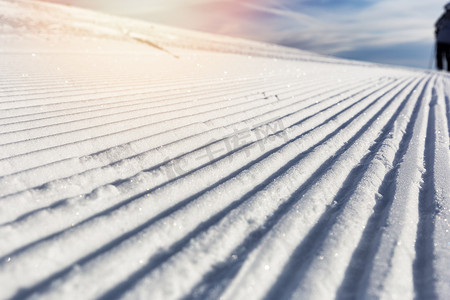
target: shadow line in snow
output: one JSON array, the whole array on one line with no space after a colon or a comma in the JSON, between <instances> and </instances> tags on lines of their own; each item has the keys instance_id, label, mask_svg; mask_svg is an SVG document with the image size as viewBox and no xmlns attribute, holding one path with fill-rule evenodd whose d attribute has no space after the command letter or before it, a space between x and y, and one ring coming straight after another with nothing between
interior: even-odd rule
<instances>
[{"instance_id":1,"label":"shadow line in snow","mask_svg":"<svg viewBox=\"0 0 450 300\"><path fill-rule=\"evenodd\" d=\"M87 138L84 137L80 139L62 144L52 146L14 155L0 159L1 161L19 157L33 153L51 149L55 149L74 144L111 136L130 131L158 124L166 123L173 120L182 119L204 114L210 113L221 110L242 106L243 102L222 107L215 108L188 115L182 115L172 119L165 119L151 123L146 123L130 129L116 131L114 132L103 133L98 136L94 136ZM179 108L169 111L139 116L134 116L130 118L122 120L106 122L98 125L86 127L84 128L71 130L59 133L54 133L43 136L30 138L28 139L0 144L0 147L10 146L43 139L43 138L47 139L51 137L55 138L72 133L78 132L82 132L86 130L99 128L107 126L121 125L125 122L129 122L155 117L166 114L172 114L176 112L186 112L186 108ZM221 99L214 102L195 105L190 106L189 109L193 109L217 105L221 103L227 103L229 99ZM266 99L264 98L251 100L245 103L246 104L260 101ZM237 100L242 97L236 97L232 100ZM121 115L122 113L114 113L114 115ZM89 119L96 119L94 116ZM139 109L136 111L141 111L144 109ZM151 108L144 110L152 110Z\"/></svg>"},{"instance_id":2,"label":"shadow line in snow","mask_svg":"<svg viewBox=\"0 0 450 300\"><path fill-rule=\"evenodd\" d=\"M186 110L186 107L177 108L177 106L181 106L184 104L192 103L192 99L195 97L196 102L203 102L212 98L204 95L204 91L200 92L190 94L187 100L171 103L164 103L167 99L142 103L136 101L149 99L149 95L140 97L131 101L136 102L134 103L114 106L109 108L105 107L105 104L94 105L94 107L103 107L100 109L91 109L88 113L92 113L111 110L114 112L108 113L104 113L99 116L86 117L73 120L27 128L2 132L1 131L0 136L4 134L9 134L20 133L40 129L50 128L61 125L66 125L75 123L86 122L86 123L90 120L98 120L99 118L107 118L113 116L118 116L134 112L140 112L148 110L160 109L170 107L174 107L174 109L143 115L138 118L157 116L163 114L171 113L180 110ZM1 143L0 146L3 146L19 142L28 141L74 132L98 127L110 124L117 123L117 122L104 122L101 125L82 127L78 129L70 131L62 131L51 135L47 135L14 141L14 142ZM230 99L226 100L222 99L214 102L208 102L194 106L189 106L188 109L209 105L217 104L223 102L229 101ZM221 91L226 92L232 87L223 87L220 89L215 87L213 91ZM64 114L65 117L76 115L81 115L86 114L86 112L79 112L77 113ZM130 118L117 121L119 122L123 122L131 120ZM42 120L47 118L43 118L32 120L33 121ZM133 95L141 96L143 93L138 93ZM147 107L131 108L137 106L143 106ZM242 98L240 97L235 97L230 100ZM123 108L118 113L117 108ZM175 99L181 98L181 96L173 98ZM118 103L124 103L124 101L119 101ZM159 102L163 102L160 104L154 105ZM104 97L108 99L113 97ZM250 103L253 101L249 101L245 103ZM236 84L232 85L236 88ZM263 87L267 88L267 84ZM24 122L16 122L20 124ZM254 99L256 100L263 100L262 99ZM129 108L128 111L124 109ZM132 95L126 95L127 97ZM49 117L50 119L55 117Z\"/></svg>"},{"instance_id":3,"label":"shadow line in snow","mask_svg":"<svg viewBox=\"0 0 450 300\"><path fill-rule=\"evenodd\" d=\"M240 246L235 249L232 253L238 257L237 261L232 259L215 268L215 270L206 275L204 281L200 283L192 290L191 295L185 298L185 300L200 299L218 299L228 284L239 271L248 256L259 244L262 239L285 215L290 209L296 205L304 193L320 179L339 157L343 153L361 136L370 124L376 121L377 118L388 105L394 101L394 96L382 109L341 148L331 157L320 166L307 181L298 188L287 201L280 205L280 206L261 228L251 233L243 242ZM269 293L266 299L280 299L281 295L286 291L286 284L292 281L292 272L282 274L284 274ZM301 155L297 160L299 160L311 152L318 146L335 135L344 128L376 102L386 94L384 94L329 135ZM305 243L321 232L323 226L319 226L327 219L324 216L321 223L312 229ZM291 265L294 269L299 265L291 261ZM302 250L303 243L300 247ZM301 251L303 256L305 253Z\"/></svg>"},{"instance_id":4,"label":"shadow line in snow","mask_svg":"<svg viewBox=\"0 0 450 300\"><path fill-rule=\"evenodd\" d=\"M328 208L311 230L305 238L299 245L293 253L280 276L267 295L266 300L273 299L291 299L294 290L307 274L314 256L328 236L329 231L335 223L338 217L342 212L342 208L347 204L350 199L351 195L357 187L360 181L369 167L370 162L374 159L384 142L389 136L391 130L400 114L410 99L408 95L401 103L392 116L383 128L374 143L368 150L368 152L352 170L333 200L334 205L330 204ZM377 120L377 119L392 102L403 92L401 91L393 97L352 139L351 144L353 144L359 137L363 135L367 128ZM418 82L413 90L419 86ZM340 152L342 153L346 150L345 148Z\"/></svg>"},{"instance_id":5,"label":"shadow line in snow","mask_svg":"<svg viewBox=\"0 0 450 300\"><path fill-rule=\"evenodd\" d=\"M72 198L63 198L63 199L56 201L49 205L32 210L17 217L14 220L0 224L0 226L7 226L14 225L42 211L59 207L66 203ZM216 140L174 157L170 160L184 159L182 158L197 151L210 147L214 144L224 142L229 136L224 137L224 138ZM275 122L314 106L319 103L314 103L296 111L275 119L269 120L270 121L252 129L252 131L262 126L268 125L271 122ZM127 178L119 179L115 181L107 183L117 187L126 182L139 173L137 173L132 176ZM150 168L141 170L140 172L149 172L157 170L159 168L167 165L169 161L165 161ZM300 124L301 123L336 105L336 103L310 116L303 119L289 127ZM120 165L126 160L136 158L144 153L140 153L135 155L122 159L111 164L111 166ZM36 190L46 189L49 183L45 183L33 188ZM105 150L93 154L90 156L98 155L109 150ZM20 193L21 191L3 196L4 197L15 195ZM306 101L305 99L291 104L294 105ZM341 103L351 98L350 96L337 103ZM92 170L87 170L82 173L76 175L80 175L88 172ZM274 133L275 134L281 133L282 129ZM154 135L146 137L147 138L159 135L154 133ZM148 152L155 150L156 148L145 151ZM85 195L95 192L95 189ZM238 122L239 123L247 121L249 119ZM184 140L193 136L181 139ZM176 128L171 130L172 131L180 128ZM71 177L66 177L64 179L68 179ZM208 164L202 165L207 167ZM267 104L260 106L259 107L265 106ZM235 126L236 124L230 124ZM210 131L217 129L215 128ZM175 180L178 176L174 178ZM365 91L363 90L359 92ZM179 140L175 142L181 141Z\"/></svg>"},{"instance_id":6,"label":"shadow line in snow","mask_svg":"<svg viewBox=\"0 0 450 300\"><path fill-rule=\"evenodd\" d=\"M12 225L24 220L34 214L47 209L53 209L63 204L69 200L69 198L64 198L44 207L39 208L28 212L11 221L0 224L2 226ZM298 125L307 120L312 118L325 111L330 109L335 106L337 106L346 101L351 99L369 89L371 87L367 87L359 90L354 94L339 101L289 126L288 128ZM270 120L272 122L276 122L319 104L314 102L313 104L306 106L286 115ZM210 147L214 142L199 147L190 151L172 158L173 160L178 159L182 159L183 156L191 154L204 148ZM131 178L133 176L107 183L117 186ZM141 172L148 172L163 166L166 162L162 163L147 169L141 170ZM126 159L132 159L143 154L141 153L115 162L111 165L118 165ZM46 189L49 183L45 183L34 188L35 190ZM308 99L303 99L287 106L282 107L279 109L284 109L292 105L296 105L307 100ZM321 102L332 99L340 94L336 94L324 99ZM4 197L19 194L21 191L3 196ZM104 150L91 155L98 155L109 150ZM269 124L270 123L261 124L252 130ZM389 82L379 88L383 88L394 82ZM227 137L216 141L217 142L223 142ZM377 92L375 91L366 96L367 97ZM273 134L281 133L283 131L281 130ZM249 119L238 122L244 122L251 119ZM71 177L61 178L64 179L68 179ZM327 92L335 91L333 89ZM357 102L358 103L364 99L364 98ZM82 173L91 171L87 170ZM151 149L146 152L150 151L155 149ZM91 193L96 190L94 189ZM172 130L179 129L176 128ZM259 107L265 106L263 105Z\"/></svg>"},{"instance_id":7,"label":"shadow line in snow","mask_svg":"<svg viewBox=\"0 0 450 300\"><path fill-rule=\"evenodd\" d=\"M9 174L5 174L4 176L9 176L18 175L25 171L35 170L40 167L44 166L48 166L52 164L64 161L70 159L63 159L58 161L42 164L44 165L34 167ZM32 153L52 149L56 147L52 147L48 148L42 149L22 154L15 155L7 158L0 159L0 162L8 159L15 158ZM100 136L83 140L80 140L76 142L77 143L84 142L94 139L107 137L113 134L110 134ZM175 120L181 118L185 118L186 116L180 117L156 122L157 125L162 122L166 122ZM3 197L14 195L19 193L23 191L18 191L0 196ZM144 125L142 126L135 127L130 130L138 130L149 125ZM44 188L47 183L43 183L36 187L36 189ZM268 103L270 104L264 104L253 108L255 109L270 105L273 103ZM260 95L260 91L255 93L253 92L245 96L256 95L254 94ZM199 115L215 111L213 110L209 111L205 111L196 115ZM260 101L264 99L264 98L253 99L252 102ZM67 144L56 146L58 147L63 146L71 145L76 143L67 143ZM127 130L116 132L114 134L123 133L131 129L127 129ZM108 149L91 154L92 155L110 150ZM224 116L220 116L219 118L223 117L227 117L237 113L233 113ZM140 138L140 139L152 137L152 136L157 135L155 134L151 136L147 136ZM231 98L236 100L243 97L243 96ZM166 133L169 131L158 132L157 134L162 134ZM302 99L301 101L295 102L298 103L303 102L308 99ZM181 129L183 127L178 127L170 130ZM233 107L236 107L243 104L242 103L237 105L233 105ZM133 140L127 143L137 141ZM330 90L331 91L335 90L338 88ZM118 145L119 148L123 145ZM323 94L322 92L317 95ZM193 124L188 124L188 126ZM215 120L215 118L211 120ZM66 179L67 178L61 178Z\"/></svg>"},{"instance_id":8,"label":"shadow line in snow","mask_svg":"<svg viewBox=\"0 0 450 300\"><path fill-rule=\"evenodd\" d=\"M135 273L126 281L113 290L103 296L110 297L121 294L125 291L124 287L132 286L136 281L147 273L154 269L179 251L194 237L217 222L230 211L242 203L257 191L270 182L291 166L294 160L299 160L318 146L335 135L368 109L393 89L402 83L399 83L374 100L363 109L342 125L308 150L302 153L274 175L250 192L245 196L206 221L180 241L174 244L168 252L159 254L155 257L150 259L149 263ZM67 274L75 267L85 264L96 257L110 250L132 236L151 225L190 203L198 197L221 184L260 161L279 150L288 144L300 138L315 129L311 129L292 140L274 149L255 160L209 187L175 205L159 214L144 224L123 235L103 246L97 250L37 284L29 288L20 290L12 299L22 299L30 296L34 293L44 290L49 287L52 282L58 278ZM208 165L212 164L245 147L245 146L235 150L235 151L228 153L205 165L203 165L189 172L135 196L90 217L75 225L76 228L94 219L111 213L115 210L126 205L143 196L174 181L184 177ZM52 239L74 228L68 228L17 249L12 253L3 256L0 260L1 261L24 252L38 244ZM325 124L365 99L376 92L376 91L364 97L348 107L327 119L321 124ZM295 124L303 122L303 120Z\"/></svg>"},{"instance_id":9,"label":"shadow line in snow","mask_svg":"<svg viewBox=\"0 0 450 300\"><path fill-rule=\"evenodd\" d=\"M234 202L226 208L211 218L198 227L187 236L175 244L172 248L173 250L151 259L150 263L131 275L127 280L120 285L104 294L99 298L103 300L110 299L116 299L121 297L126 291L147 274L161 265L171 257L182 250L188 244L190 240L218 222L230 212L242 204L252 196L269 184L312 151L318 146L338 133L342 128L351 123L357 116L361 114L376 102L376 99L363 110L349 120L343 125L332 133L307 150L301 153L278 170L263 182L255 187L238 200ZM258 230L252 233L234 253L238 253L239 258L244 257L249 253L242 253L257 245L257 243L273 224L269 218L263 229ZM284 207L293 204L289 202L282 204L278 210L286 211L289 209ZM213 273L224 271L227 272L230 266L226 265L223 271L221 267L217 267ZM305 186L305 188L315 181L314 174ZM211 277L216 278L217 274L208 274L205 278ZM271 151L274 153L286 145L283 145ZM323 173L327 166L319 168ZM324 124L335 117L335 115L325 121ZM217 290L217 282L211 281L212 285L216 285ZM313 130L313 129L296 138L297 139ZM206 298L204 294L199 299ZM334 160L333 156L330 160Z\"/></svg>"},{"instance_id":10,"label":"shadow line in snow","mask_svg":"<svg viewBox=\"0 0 450 300\"><path fill-rule=\"evenodd\" d=\"M385 176L378 192L382 196L377 200L373 209L373 213L367 222L359 243L353 253L349 263L343 280L337 292L337 299L359 299L362 295L369 279L370 273L373 267L373 261L380 243L382 231L387 220L395 192L396 186L395 178L397 177L400 165L413 137L413 131L416 120L420 110L421 102L426 92L427 86L424 87L416 103L403 136L401 140L393 162L393 167ZM430 78L427 84L430 85Z\"/></svg>"},{"instance_id":11,"label":"shadow line in snow","mask_svg":"<svg viewBox=\"0 0 450 300\"><path fill-rule=\"evenodd\" d=\"M434 169L436 136L436 111L439 107L437 101L436 85L433 89L432 99L430 103L424 154L424 167L425 171L422 176L422 184L419 196L419 216L415 246L416 256L413 265L413 276L416 295L416 299L438 299L434 283L435 283L433 263L434 253L434 243L433 239L434 227L434 223L438 209L435 199L435 194L436 190L434 182Z\"/></svg>"}]
</instances>

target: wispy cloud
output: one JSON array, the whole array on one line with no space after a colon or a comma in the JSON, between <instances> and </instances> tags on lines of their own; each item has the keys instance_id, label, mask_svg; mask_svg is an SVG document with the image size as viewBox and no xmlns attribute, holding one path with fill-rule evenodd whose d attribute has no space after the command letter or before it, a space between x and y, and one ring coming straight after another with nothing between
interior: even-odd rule
<instances>
[{"instance_id":1,"label":"wispy cloud","mask_svg":"<svg viewBox=\"0 0 450 300\"><path fill-rule=\"evenodd\" d=\"M317 1L312 5L308 5L308 1L284 1L283 5L278 5L272 1L268 0L257 4L245 4L246 7L266 12L272 15L265 20L265 26L260 32L254 33L258 39L301 48L321 53L334 55L346 52L352 52L361 51L390 49L393 53L397 47L399 51L404 51L403 56L408 56L408 52L403 45L416 46L423 50L423 45L433 43L433 26L435 21L443 11L443 4L441 0L417 1L400 0L394 1L387 0L371 1L363 5L341 1L342 8L334 6L330 8L326 1ZM417 62L417 54L408 65L423 65L428 60L429 52L423 54L423 62ZM387 52L383 52L386 57L385 62L391 62ZM393 57L398 56L394 52ZM295 7L294 11L291 7Z\"/></svg>"},{"instance_id":2,"label":"wispy cloud","mask_svg":"<svg viewBox=\"0 0 450 300\"><path fill-rule=\"evenodd\" d=\"M344 0L340 1L322 0L208 0L131 0L127 1L115 0L72 0L72 4L103 10L111 13L125 15L182 27L224 34L292 46L324 54L338 55L342 53L378 49L393 49L397 46L404 50L404 45L424 45L433 43L433 24L442 12L443 0ZM71 0L49 0L47 1L66 2Z\"/></svg>"},{"instance_id":3,"label":"wispy cloud","mask_svg":"<svg viewBox=\"0 0 450 300\"><path fill-rule=\"evenodd\" d=\"M271 7L271 1L267 1L269 6L264 6L252 4L245 4L248 7L274 14L269 23L275 30L271 32L264 30L258 38L275 42L308 47L323 53L332 54L344 50L370 46L387 46L403 43L433 41L433 23L442 11L442 1L432 0L426 2L420 1L409 1L399 0L397 1L379 1L358 10L353 10L347 14L334 12L326 9L304 9L310 14L279 7L275 8Z\"/></svg>"},{"instance_id":4,"label":"wispy cloud","mask_svg":"<svg viewBox=\"0 0 450 300\"><path fill-rule=\"evenodd\" d=\"M300 12L291 10L284 6L280 5L273 7L264 5L245 2L243 2L240 4L250 9L256 10L264 12L280 17L285 18L289 18L296 22L296 23L304 28L309 28L314 27L321 26L323 22L316 18Z\"/></svg>"}]
</instances>

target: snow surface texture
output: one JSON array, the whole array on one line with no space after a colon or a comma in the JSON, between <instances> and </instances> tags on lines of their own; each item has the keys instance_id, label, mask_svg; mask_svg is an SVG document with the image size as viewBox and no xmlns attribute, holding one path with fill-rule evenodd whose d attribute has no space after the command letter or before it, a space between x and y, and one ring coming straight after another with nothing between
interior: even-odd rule
<instances>
[{"instance_id":1,"label":"snow surface texture","mask_svg":"<svg viewBox=\"0 0 450 300\"><path fill-rule=\"evenodd\" d=\"M0 299L292 299L450 299L450 228L449 113L450 77L446 74L341 60L283 47L176 29L96 13L73 8L35 2L1 0L0 5L0 263Z\"/></svg>"}]
</instances>

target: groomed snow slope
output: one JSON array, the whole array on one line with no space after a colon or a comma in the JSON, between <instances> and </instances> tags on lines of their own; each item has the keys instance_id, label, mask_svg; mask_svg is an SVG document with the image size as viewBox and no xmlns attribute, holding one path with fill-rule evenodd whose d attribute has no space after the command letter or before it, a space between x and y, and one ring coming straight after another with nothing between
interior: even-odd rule
<instances>
[{"instance_id":1,"label":"groomed snow slope","mask_svg":"<svg viewBox=\"0 0 450 300\"><path fill-rule=\"evenodd\" d=\"M449 112L450 78L447 74L375 65L335 59L289 48L193 32L98 14L84 10L35 2L1 0L0 5L0 229L0 299L219 299L413 299L450 298L450 195Z\"/></svg>"}]
</instances>

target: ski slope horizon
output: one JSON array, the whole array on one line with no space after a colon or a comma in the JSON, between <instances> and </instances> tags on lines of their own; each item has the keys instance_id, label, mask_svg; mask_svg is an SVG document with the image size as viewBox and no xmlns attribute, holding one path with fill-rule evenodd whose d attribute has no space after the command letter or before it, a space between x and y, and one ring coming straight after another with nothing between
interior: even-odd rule
<instances>
[{"instance_id":1,"label":"ski slope horizon","mask_svg":"<svg viewBox=\"0 0 450 300\"><path fill-rule=\"evenodd\" d=\"M61 5L22 0L0 0L0 199L0 299L386 299L447 299L450 295L450 159L449 142L450 120L450 77L448 73L345 60L286 47L169 27Z\"/></svg>"}]
</instances>

